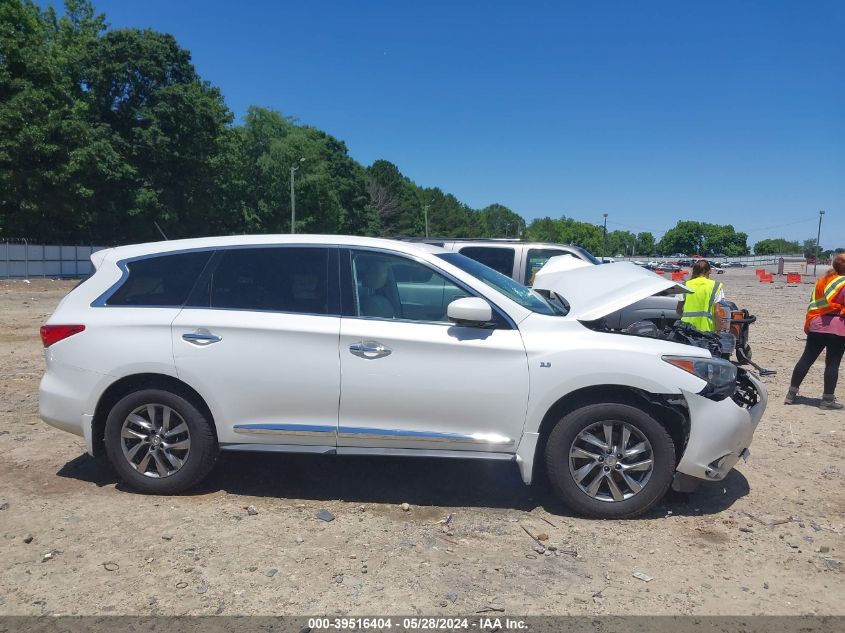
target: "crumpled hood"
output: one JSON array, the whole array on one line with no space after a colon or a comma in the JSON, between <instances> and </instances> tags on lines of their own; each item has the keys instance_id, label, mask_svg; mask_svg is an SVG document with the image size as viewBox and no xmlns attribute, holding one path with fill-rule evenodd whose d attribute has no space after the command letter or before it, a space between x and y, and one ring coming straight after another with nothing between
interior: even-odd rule
<instances>
[{"instance_id":1,"label":"crumpled hood","mask_svg":"<svg viewBox=\"0 0 845 633\"><path fill-rule=\"evenodd\" d=\"M621 262L583 267L569 270L561 270L555 261L562 257L554 257L549 260L546 265L537 272L534 279L533 288L554 292L567 301L570 306L570 315L581 321L593 321L604 317L641 300L659 293L687 293L692 292L681 284L667 279L655 273L629 262Z\"/></svg>"}]
</instances>

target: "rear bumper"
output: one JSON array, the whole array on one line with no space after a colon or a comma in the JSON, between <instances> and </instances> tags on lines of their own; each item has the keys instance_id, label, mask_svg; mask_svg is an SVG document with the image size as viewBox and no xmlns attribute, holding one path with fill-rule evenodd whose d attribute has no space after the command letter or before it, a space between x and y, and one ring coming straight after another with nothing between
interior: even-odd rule
<instances>
[{"instance_id":1,"label":"rear bumper","mask_svg":"<svg viewBox=\"0 0 845 633\"><path fill-rule=\"evenodd\" d=\"M92 393L95 393L104 376L100 374L53 361L51 361L39 385L39 415L44 422L56 428L85 438L88 452L92 453L91 428L93 411L86 411L88 399Z\"/></svg>"},{"instance_id":2,"label":"rear bumper","mask_svg":"<svg viewBox=\"0 0 845 633\"><path fill-rule=\"evenodd\" d=\"M756 429L767 406L767 393L764 384L749 374L749 379L758 393L758 402L750 408L739 405L729 398L718 403L695 393L683 392L690 412L690 434L685 452L677 467L678 472L695 478L713 481L721 480L726 476L749 447Z\"/></svg>"}]
</instances>

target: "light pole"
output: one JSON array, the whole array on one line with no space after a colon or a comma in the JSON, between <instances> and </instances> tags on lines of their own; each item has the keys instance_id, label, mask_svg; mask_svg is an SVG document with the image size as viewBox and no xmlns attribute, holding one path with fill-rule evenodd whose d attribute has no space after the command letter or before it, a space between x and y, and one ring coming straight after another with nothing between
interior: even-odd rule
<instances>
[{"instance_id":1,"label":"light pole","mask_svg":"<svg viewBox=\"0 0 845 633\"><path fill-rule=\"evenodd\" d=\"M431 202L433 202L433 199L428 203L424 205L424 211L425 233L425 237L428 238L429 236L429 227L428 212Z\"/></svg>"},{"instance_id":2,"label":"light pole","mask_svg":"<svg viewBox=\"0 0 845 633\"><path fill-rule=\"evenodd\" d=\"M603 213L604 221L604 225L603 229L604 235L604 256L606 257L608 256L607 249L607 221L608 213Z\"/></svg>"},{"instance_id":3,"label":"light pole","mask_svg":"<svg viewBox=\"0 0 845 633\"><path fill-rule=\"evenodd\" d=\"M818 261L820 254L820 246L819 248L821 226L822 222L822 218L825 213L825 209L819 209L819 223L818 227L817 240L815 252L814 265L814 277L816 274L816 269Z\"/></svg>"},{"instance_id":4,"label":"light pole","mask_svg":"<svg viewBox=\"0 0 845 633\"><path fill-rule=\"evenodd\" d=\"M303 156L301 159L290 168L290 189L291 211L291 228L290 233L295 235L295 173L298 169L301 163L302 163L306 160Z\"/></svg>"}]
</instances>

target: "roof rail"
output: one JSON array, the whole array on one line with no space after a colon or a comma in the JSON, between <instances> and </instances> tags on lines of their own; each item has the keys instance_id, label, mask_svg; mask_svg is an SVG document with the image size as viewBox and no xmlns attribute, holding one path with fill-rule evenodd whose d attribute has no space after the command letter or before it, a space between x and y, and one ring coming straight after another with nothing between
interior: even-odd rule
<instances>
[{"instance_id":1,"label":"roof rail","mask_svg":"<svg viewBox=\"0 0 845 633\"><path fill-rule=\"evenodd\" d=\"M402 236L396 236L388 238L400 241L417 242L444 242L449 241L472 242L496 242L519 243L529 241L518 238L507 238L459 237L432 237Z\"/></svg>"},{"instance_id":2,"label":"roof rail","mask_svg":"<svg viewBox=\"0 0 845 633\"><path fill-rule=\"evenodd\" d=\"M466 242L489 243L535 244L558 245L581 249L590 252L585 247L573 242L559 242L539 240L531 240L516 238L481 238L475 237L471 238L461 237L429 237L429 238L413 236L400 236L387 238L399 241L429 243L440 245L444 242Z\"/></svg>"}]
</instances>

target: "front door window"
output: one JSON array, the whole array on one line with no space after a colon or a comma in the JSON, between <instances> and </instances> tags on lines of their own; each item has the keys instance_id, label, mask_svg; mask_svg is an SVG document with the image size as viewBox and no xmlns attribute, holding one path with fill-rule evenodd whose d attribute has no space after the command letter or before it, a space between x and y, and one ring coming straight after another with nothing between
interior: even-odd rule
<instances>
[{"instance_id":1,"label":"front door window","mask_svg":"<svg viewBox=\"0 0 845 633\"><path fill-rule=\"evenodd\" d=\"M467 292L431 268L414 260L389 254L370 252L353 252L352 259L356 314L361 317L429 322L448 322L447 313L448 304L456 299L469 296Z\"/></svg>"}]
</instances>

